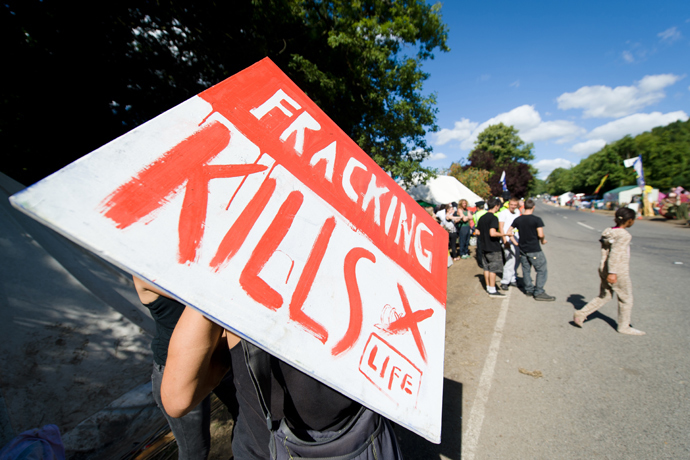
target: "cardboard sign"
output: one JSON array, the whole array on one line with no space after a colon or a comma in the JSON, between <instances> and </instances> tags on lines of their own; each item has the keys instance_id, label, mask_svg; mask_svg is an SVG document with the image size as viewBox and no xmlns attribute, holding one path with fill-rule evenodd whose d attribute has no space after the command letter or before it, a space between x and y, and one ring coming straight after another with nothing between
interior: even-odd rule
<instances>
[{"instance_id":1,"label":"cardboard sign","mask_svg":"<svg viewBox=\"0 0 690 460\"><path fill-rule=\"evenodd\" d=\"M445 319L447 233L267 58L122 136L11 198L13 205L122 268L154 284L229 329L330 386L434 442L440 442Z\"/></svg>"}]
</instances>

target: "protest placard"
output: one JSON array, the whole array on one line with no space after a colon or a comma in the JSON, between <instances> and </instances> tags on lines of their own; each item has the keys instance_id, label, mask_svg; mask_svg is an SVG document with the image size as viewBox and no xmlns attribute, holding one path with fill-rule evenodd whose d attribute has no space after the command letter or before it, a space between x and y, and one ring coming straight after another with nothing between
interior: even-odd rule
<instances>
[{"instance_id":1,"label":"protest placard","mask_svg":"<svg viewBox=\"0 0 690 460\"><path fill-rule=\"evenodd\" d=\"M267 58L101 147L11 198L13 205L109 261L155 285L229 329L330 386L434 442L440 442L445 328L447 233L287 77Z\"/></svg>"}]
</instances>

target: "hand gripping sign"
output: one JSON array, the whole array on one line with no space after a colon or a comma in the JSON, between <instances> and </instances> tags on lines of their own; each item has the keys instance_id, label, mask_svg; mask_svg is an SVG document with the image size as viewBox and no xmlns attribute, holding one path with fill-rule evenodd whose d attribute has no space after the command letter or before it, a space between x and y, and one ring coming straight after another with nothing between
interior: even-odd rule
<instances>
[{"instance_id":1,"label":"hand gripping sign","mask_svg":"<svg viewBox=\"0 0 690 460\"><path fill-rule=\"evenodd\" d=\"M444 348L447 233L390 178L267 58L95 151L11 198L13 205L118 266L154 284L229 329L330 386L434 442L440 442Z\"/></svg>"}]
</instances>

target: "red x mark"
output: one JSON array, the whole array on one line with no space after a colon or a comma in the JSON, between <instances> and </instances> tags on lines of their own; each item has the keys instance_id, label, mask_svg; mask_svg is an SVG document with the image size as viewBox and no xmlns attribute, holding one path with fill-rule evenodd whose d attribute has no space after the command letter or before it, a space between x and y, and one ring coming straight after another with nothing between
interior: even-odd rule
<instances>
[{"instance_id":1,"label":"red x mark","mask_svg":"<svg viewBox=\"0 0 690 460\"><path fill-rule=\"evenodd\" d=\"M433 309L420 310L412 312L410 305L405 292L400 284L398 284L398 288L404 308L405 315L391 323L387 330L389 333L396 333L404 329L409 329L411 332L422 357L425 363L427 362L426 352L422 338L418 328L418 323L432 316L433 314Z\"/></svg>"}]
</instances>

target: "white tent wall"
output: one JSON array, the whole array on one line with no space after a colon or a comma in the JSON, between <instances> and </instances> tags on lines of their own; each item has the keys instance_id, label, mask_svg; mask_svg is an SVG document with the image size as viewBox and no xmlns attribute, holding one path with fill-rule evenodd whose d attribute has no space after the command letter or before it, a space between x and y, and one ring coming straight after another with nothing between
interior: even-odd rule
<instances>
[{"instance_id":1,"label":"white tent wall","mask_svg":"<svg viewBox=\"0 0 690 460\"><path fill-rule=\"evenodd\" d=\"M565 204L575 195L571 192L566 192L558 197L559 205L561 206L565 206Z\"/></svg>"},{"instance_id":2,"label":"white tent wall","mask_svg":"<svg viewBox=\"0 0 690 460\"><path fill-rule=\"evenodd\" d=\"M440 176L430 179L425 185L417 185L406 191L416 200L428 202L436 206L453 202L457 202L462 199L467 200L470 207L475 205L476 202L484 200L468 188L455 178L451 176Z\"/></svg>"},{"instance_id":3,"label":"white tent wall","mask_svg":"<svg viewBox=\"0 0 690 460\"><path fill-rule=\"evenodd\" d=\"M633 196L642 194L642 190L639 186L634 188L630 189L619 193L619 203L631 203L633 199ZM648 197L647 197L650 202L658 202L659 196L659 189L652 189L652 191L648 193Z\"/></svg>"}]
</instances>

